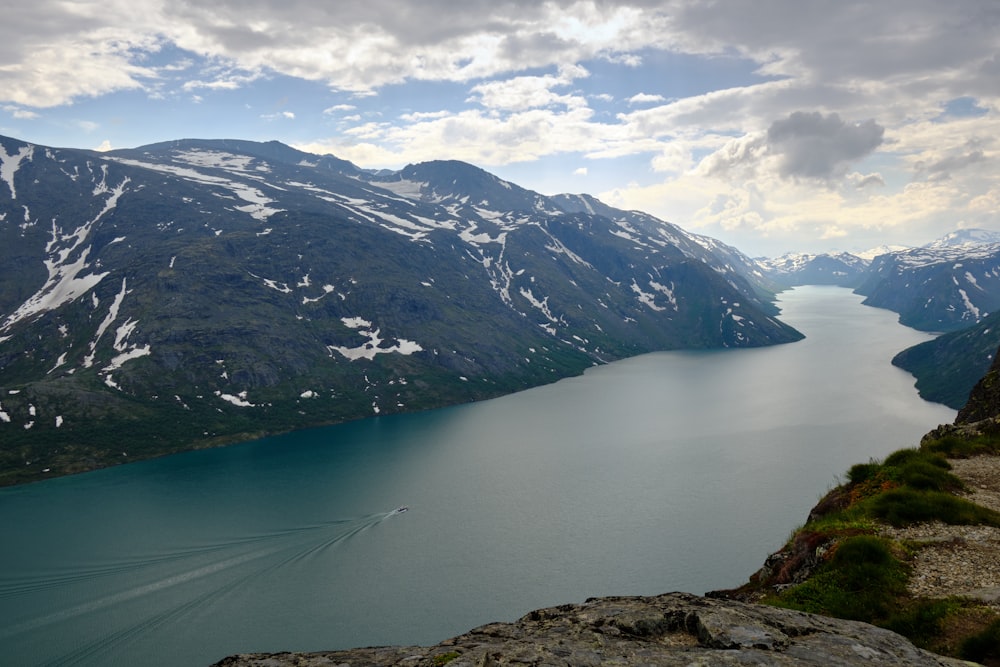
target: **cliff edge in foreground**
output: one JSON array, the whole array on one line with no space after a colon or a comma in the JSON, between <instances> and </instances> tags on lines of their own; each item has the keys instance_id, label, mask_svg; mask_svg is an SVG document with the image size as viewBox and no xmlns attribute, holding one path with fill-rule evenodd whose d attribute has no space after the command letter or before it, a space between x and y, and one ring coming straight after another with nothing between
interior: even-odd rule
<instances>
[{"instance_id":1,"label":"cliff edge in foreground","mask_svg":"<svg viewBox=\"0 0 1000 667\"><path fill-rule=\"evenodd\" d=\"M431 647L383 647L303 654L284 653L231 656L217 663L216 667L408 666L482 667L508 665L594 666L605 665L756 665L765 666L806 665L886 665L937 666L970 664L923 651L898 634L860 622L848 621L760 605L705 598L683 593L672 593L651 597L616 597L594 598L582 603L533 611L514 623L491 623Z\"/></svg>"}]
</instances>

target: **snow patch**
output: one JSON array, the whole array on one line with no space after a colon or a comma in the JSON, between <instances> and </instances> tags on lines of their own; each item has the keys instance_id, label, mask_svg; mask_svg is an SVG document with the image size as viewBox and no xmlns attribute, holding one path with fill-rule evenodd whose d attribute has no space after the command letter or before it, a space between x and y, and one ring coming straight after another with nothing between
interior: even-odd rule
<instances>
[{"instance_id":1,"label":"snow patch","mask_svg":"<svg viewBox=\"0 0 1000 667\"><path fill-rule=\"evenodd\" d=\"M655 294L644 292L634 279L631 286L632 291L636 293L639 301L650 308L655 311L666 311L665 307L658 306L655 302Z\"/></svg>"},{"instance_id":2,"label":"snow patch","mask_svg":"<svg viewBox=\"0 0 1000 667\"><path fill-rule=\"evenodd\" d=\"M650 281L650 286L657 291L665 295L669 302L675 312L678 311L678 306L672 283L670 287L666 286L655 281Z\"/></svg>"},{"instance_id":3,"label":"snow patch","mask_svg":"<svg viewBox=\"0 0 1000 667\"><path fill-rule=\"evenodd\" d=\"M536 298L530 289L520 288L519 292L521 296L527 300L547 318L551 322L556 322L557 320L552 314L548 305L548 296L541 300Z\"/></svg>"},{"instance_id":4,"label":"snow patch","mask_svg":"<svg viewBox=\"0 0 1000 667\"><path fill-rule=\"evenodd\" d=\"M981 319L980 310L973 304L964 289L958 289L961 296L967 312L971 314L978 322Z\"/></svg>"},{"instance_id":5,"label":"snow patch","mask_svg":"<svg viewBox=\"0 0 1000 667\"><path fill-rule=\"evenodd\" d=\"M14 182L14 176L19 167L22 160L26 159L31 160L33 156L34 149L33 145L22 146L17 153L11 154L7 154L3 146L0 144L0 179L7 184L10 190L12 199L16 199L16 192Z\"/></svg>"},{"instance_id":6,"label":"snow patch","mask_svg":"<svg viewBox=\"0 0 1000 667\"><path fill-rule=\"evenodd\" d=\"M387 190L407 199L418 200L421 198L421 190L430 184L402 179L401 180L388 182L380 182L374 183L381 188Z\"/></svg>"},{"instance_id":7,"label":"snow patch","mask_svg":"<svg viewBox=\"0 0 1000 667\"><path fill-rule=\"evenodd\" d=\"M221 392L221 391L216 390L215 395L225 401L239 407L254 407L254 404L246 400L247 398L247 391L243 391L236 395Z\"/></svg>"},{"instance_id":8,"label":"snow patch","mask_svg":"<svg viewBox=\"0 0 1000 667\"><path fill-rule=\"evenodd\" d=\"M108 372L120 369L123 364L128 361L150 355L152 350L148 344L142 347L137 347L115 356L107 366L102 369L103 372Z\"/></svg>"},{"instance_id":9,"label":"snow patch","mask_svg":"<svg viewBox=\"0 0 1000 667\"><path fill-rule=\"evenodd\" d=\"M337 346L326 346L331 355L335 352L352 361L359 359L373 360L377 354L397 353L404 355L409 355L423 350L422 346L415 342L401 338L396 340L396 344L388 347L379 347L383 341L380 329L371 329L373 323L358 317L353 318L341 318L346 327L358 330L360 334L368 338L367 342L355 347Z\"/></svg>"},{"instance_id":10,"label":"snow patch","mask_svg":"<svg viewBox=\"0 0 1000 667\"><path fill-rule=\"evenodd\" d=\"M102 210L94 219L78 227L72 234L61 235L53 220L50 240L46 247L47 258L43 261L48 272L48 277L44 285L6 319L0 331L5 331L20 321L55 309L80 297L88 292L107 276L108 272L82 275L89 266L87 262L91 246L82 247L94 225L107 213L115 208L129 181L127 177L123 182L114 188L109 188L104 180L95 186L94 195L110 194ZM71 259L72 255L79 250L76 259Z\"/></svg>"},{"instance_id":11,"label":"snow patch","mask_svg":"<svg viewBox=\"0 0 1000 667\"><path fill-rule=\"evenodd\" d=\"M127 292L127 278L123 278L121 290L117 293L107 314L99 326L94 338L89 344L90 354L84 359L84 367L88 368L92 366L96 348L98 343L109 326L117 319L120 306Z\"/></svg>"}]
</instances>

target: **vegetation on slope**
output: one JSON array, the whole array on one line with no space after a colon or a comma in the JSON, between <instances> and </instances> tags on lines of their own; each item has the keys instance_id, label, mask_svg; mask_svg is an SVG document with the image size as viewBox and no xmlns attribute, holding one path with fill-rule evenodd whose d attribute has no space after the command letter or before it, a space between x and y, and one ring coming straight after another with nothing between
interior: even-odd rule
<instances>
[{"instance_id":1,"label":"vegetation on slope","mask_svg":"<svg viewBox=\"0 0 1000 667\"><path fill-rule=\"evenodd\" d=\"M972 327L940 336L902 351L892 359L892 364L912 374L916 379L916 387L920 395L927 400L944 404L956 410L961 409L969 398L971 390L989 368L1000 343L1000 313L994 313Z\"/></svg>"},{"instance_id":2,"label":"vegetation on slope","mask_svg":"<svg viewBox=\"0 0 1000 667\"><path fill-rule=\"evenodd\" d=\"M948 459L1000 453L1000 434L982 434L968 437L953 435L925 440L919 448L899 450L880 461L854 465L848 472L846 481L829 492L813 510L806 524L795 532L783 549L769 558L764 568L740 589L714 593L722 596L755 600L782 607L871 623L901 633L919 646L945 655L1000 665L1000 612L974 599L961 597L927 598L908 593L912 558L925 544L882 536L878 527L885 524L897 527L934 521L955 525L984 525L1000 527L1000 513L978 505L958 495L965 489L961 480L950 472Z\"/></svg>"}]
</instances>

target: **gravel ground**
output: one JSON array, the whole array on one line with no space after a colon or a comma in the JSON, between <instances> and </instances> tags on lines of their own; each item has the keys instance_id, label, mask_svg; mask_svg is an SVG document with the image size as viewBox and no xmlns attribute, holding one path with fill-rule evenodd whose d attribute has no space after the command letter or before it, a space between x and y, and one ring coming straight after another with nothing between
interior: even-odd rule
<instances>
[{"instance_id":1,"label":"gravel ground","mask_svg":"<svg viewBox=\"0 0 1000 667\"><path fill-rule=\"evenodd\" d=\"M909 586L911 594L929 597L943 597L958 595L978 598L1000 608L1000 528L981 526L951 526L936 522L899 529L885 526L880 531L886 536L926 543L917 553L912 563L914 569ZM1000 512L1000 456L980 456L975 458L950 460L955 475L962 479L969 488L967 499Z\"/></svg>"}]
</instances>

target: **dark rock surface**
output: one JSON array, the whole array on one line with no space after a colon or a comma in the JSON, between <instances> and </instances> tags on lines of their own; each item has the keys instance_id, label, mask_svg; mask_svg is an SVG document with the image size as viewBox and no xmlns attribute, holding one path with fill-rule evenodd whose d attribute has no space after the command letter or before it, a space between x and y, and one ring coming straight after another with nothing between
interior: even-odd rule
<instances>
[{"instance_id":1,"label":"dark rock surface","mask_svg":"<svg viewBox=\"0 0 1000 667\"><path fill-rule=\"evenodd\" d=\"M491 623L431 647L395 647L363 648L307 654L287 653L230 656L215 664L219 667L404 666L417 667L446 664L452 667L479 667L509 665L592 666L605 665L775 665L883 665L936 666L969 664L923 651L895 633L863 623L829 618L766 606L675 593L651 597L611 597L591 599L582 604L566 605L533 611L514 623Z\"/></svg>"},{"instance_id":2,"label":"dark rock surface","mask_svg":"<svg viewBox=\"0 0 1000 667\"><path fill-rule=\"evenodd\" d=\"M994 356L994 360L990 368L974 387L965 406L959 412L956 419L956 424L969 424L997 417L1000 413L1000 349Z\"/></svg>"}]
</instances>

